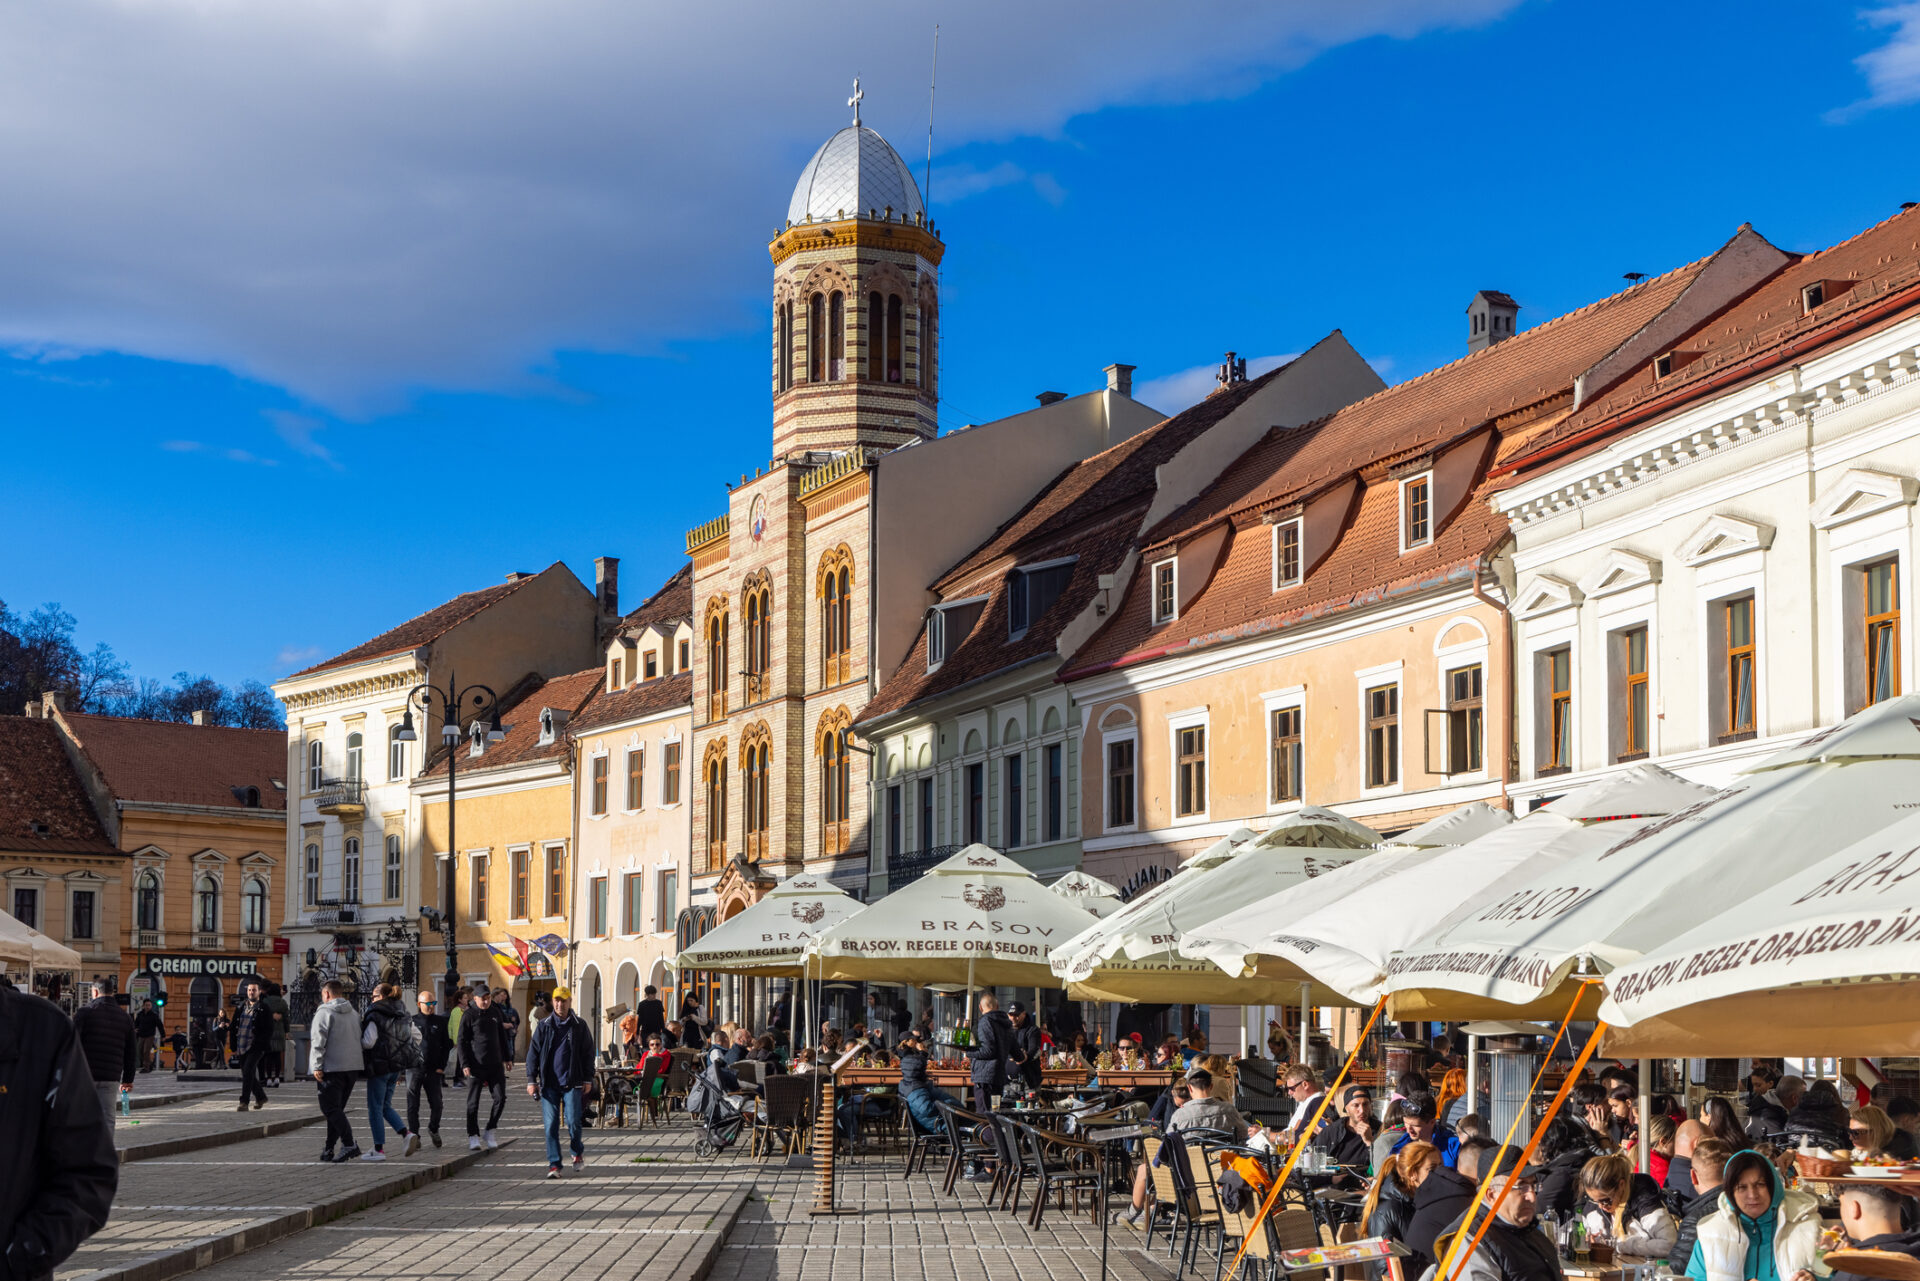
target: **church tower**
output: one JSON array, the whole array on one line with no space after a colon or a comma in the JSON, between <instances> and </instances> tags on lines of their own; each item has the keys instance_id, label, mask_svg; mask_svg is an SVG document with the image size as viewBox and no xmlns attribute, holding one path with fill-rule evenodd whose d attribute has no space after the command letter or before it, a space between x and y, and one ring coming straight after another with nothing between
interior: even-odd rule
<instances>
[{"instance_id":1,"label":"church tower","mask_svg":"<svg viewBox=\"0 0 1920 1281\"><path fill-rule=\"evenodd\" d=\"M774 266L772 390L774 459L864 447L888 449L937 435L938 339L938 267L944 251L908 166L881 135L861 124L856 80L852 124L833 135L811 158L795 187L784 226L768 246Z\"/></svg>"}]
</instances>

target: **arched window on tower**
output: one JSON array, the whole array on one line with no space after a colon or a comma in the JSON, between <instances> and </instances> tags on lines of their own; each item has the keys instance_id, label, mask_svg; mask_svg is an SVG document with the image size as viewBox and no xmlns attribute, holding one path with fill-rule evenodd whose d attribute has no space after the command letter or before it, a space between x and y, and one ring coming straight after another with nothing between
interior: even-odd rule
<instances>
[{"instance_id":1,"label":"arched window on tower","mask_svg":"<svg viewBox=\"0 0 1920 1281\"><path fill-rule=\"evenodd\" d=\"M816 383L825 381L827 347L826 336L826 295L815 292L810 298L807 342L809 357L809 381Z\"/></svg>"},{"instance_id":2,"label":"arched window on tower","mask_svg":"<svg viewBox=\"0 0 1920 1281\"><path fill-rule=\"evenodd\" d=\"M839 291L834 291L828 298L827 346L829 363L828 378L832 381L841 381L845 376L845 295Z\"/></svg>"},{"instance_id":3,"label":"arched window on tower","mask_svg":"<svg viewBox=\"0 0 1920 1281\"><path fill-rule=\"evenodd\" d=\"M794 306L790 297L779 304L777 322L777 348L776 387L779 392L789 391L793 381L794 336Z\"/></svg>"},{"instance_id":4,"label":"arched window on tower","mask_svg":"<svg viewBox=\"0 0 1920 1281\"><path fill-rule=\"evenodd\" d=\"M850 787L845 727L840 726L823 730L820 743L822 815L822 856L836 855L847 850L850 829L849 816Z\"/></svg>"},{"instance_id":5,"label":"arched window on tower","mask_svg":"<svg viewBox=\"0 0 1920 1281\"><path fill-rule=\"evenodd\" d=\"M839 684L851 678L852 603L851 598L851 553L843 544L823 556L819 572L818 589L821 605L822 663L821 681L824 686Z\"/></svg>"},{"instance_id":6,"label":"arched window on tower","mask_svg":"<svg viewBox=\"0 0 1920 1281\"><path fill-rule=\"evenodd\" d=\"M869 299L867 327L868 379L876 382L883 381L885 376L885 298L880 292L873 292Z\"/></svg>"},{"instance_id":7,"label":"arched window on tower","mask_svg":"<svg viewBox=\"0 0 1920 1281\"><path fill-rule=\"evenodd\" d=\"M745 774L745 790L744 795L747 856L753 860L769 854L770 810L770 745L763 736L759 741L748 743L743 754L743 766Z\"/></svg>"},{"instance_id":8,"label":"arched window on tower","mask_svg":"<svg viewBox=\"0 0 1920 1281\"><path fill-rule=\"evenodd\" d=\"M709 757L707 771L708 860L707 871L723 867L727 856L727 767L724 748Z\"/></svg>"},{"instance_id":9,"label":"arched window on tower","mask_svg":"<svg viewBox=\"0 0 1920 1281\"><path fill-rule=\"evenodd\" d=\"M899 383L903 378L903 308L900 296L896 294L888 296L886 331L886 382Z\"/></svg>"},{"instance_id":10,"label":"arched window on tower","mask_svg":"<svg viewBox=\"0 0 1920 1281\"><path fill-rule=\"evenodd\" d=\"M708 627L709 665L709 720L723 719L727 713L728 671L728 616L723 610L710 615Z\"/></svg>"},{"instance_id":11,"label":"arched window on tower","mask_svg":"<svg viewBox=\"0 0 1920 1281\"><path fill-rule=\"evenodd\" d=\"M746 657L748 677L746 700L750 703L768 696L766 682L770 669L771 592L769 587L762 586L747 592L746 609L748 632Z\"/></svg>"}]
</instances>

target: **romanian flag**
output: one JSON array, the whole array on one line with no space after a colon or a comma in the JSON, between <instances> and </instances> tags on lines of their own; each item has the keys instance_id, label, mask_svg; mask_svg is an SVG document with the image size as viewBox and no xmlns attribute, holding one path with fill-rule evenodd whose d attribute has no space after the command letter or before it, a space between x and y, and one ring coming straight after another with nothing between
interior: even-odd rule
<instances>
[{"instance_id":1,"label":"romanian flag","mask_svg":"<svg viewBox=\"0 0 1920 1281\"><path fill-rule=\"evenodd\" d=\"M525 945L521 942L518 952L499 944L486 942L485 946L495 961L509 977L519 977L525 973L524 953Z\"/></svg>"}]
</instances>

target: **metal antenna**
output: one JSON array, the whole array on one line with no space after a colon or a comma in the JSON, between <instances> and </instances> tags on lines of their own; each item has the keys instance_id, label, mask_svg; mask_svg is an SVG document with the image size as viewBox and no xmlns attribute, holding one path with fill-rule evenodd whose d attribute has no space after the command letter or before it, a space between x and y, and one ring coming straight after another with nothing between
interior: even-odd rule
<instances>
[{"instance_id":1,"label":"metal antenna","mask_svg":"<svg viewBox=\"0 0 1920 1281\"><path fill-rule=\"evenodd\" d=\"M930 172L933 141L934 109L937 86L937 56L940 25L936 24L934 34L932 68L930 75L929 124L927 154L923 185L923 206L930 212Z\"/></svg>"}]
</instances>

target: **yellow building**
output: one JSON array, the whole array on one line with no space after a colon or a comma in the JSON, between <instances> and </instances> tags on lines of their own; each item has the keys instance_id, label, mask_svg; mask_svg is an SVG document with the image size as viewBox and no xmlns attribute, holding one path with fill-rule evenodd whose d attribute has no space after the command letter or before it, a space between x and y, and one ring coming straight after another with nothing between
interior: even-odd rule
<instances>
[{"instance_id":1,"label":"yellow building","mask_svg":"<svg viewBox=\"0 0 1920 1281\"><path fill-rule=\"evenodd\" d=\"M530 677L503 695L501 717L505 732L501 742L488 742L483 734L440 751L411 786L420 824L424 864L442 872L450 847L455 861L458 968L464 982L507 988L522 1016L522 1041L531 1033L531 1020L524 1018L535 996L555 987L555 962L534 945L536 940L554 940L557 949L570 943L570 869L574 779L567 723L603 685L604 673L597 667L552 679ZM515 957L526 943L525 973L511 973L490 944ZM447 796L450 763L454 768L454 823L450 841ZM431 965L424 955L444 946L445 938L429 933L422 942L423 966Z\"/></svg>"}]
</instances>

